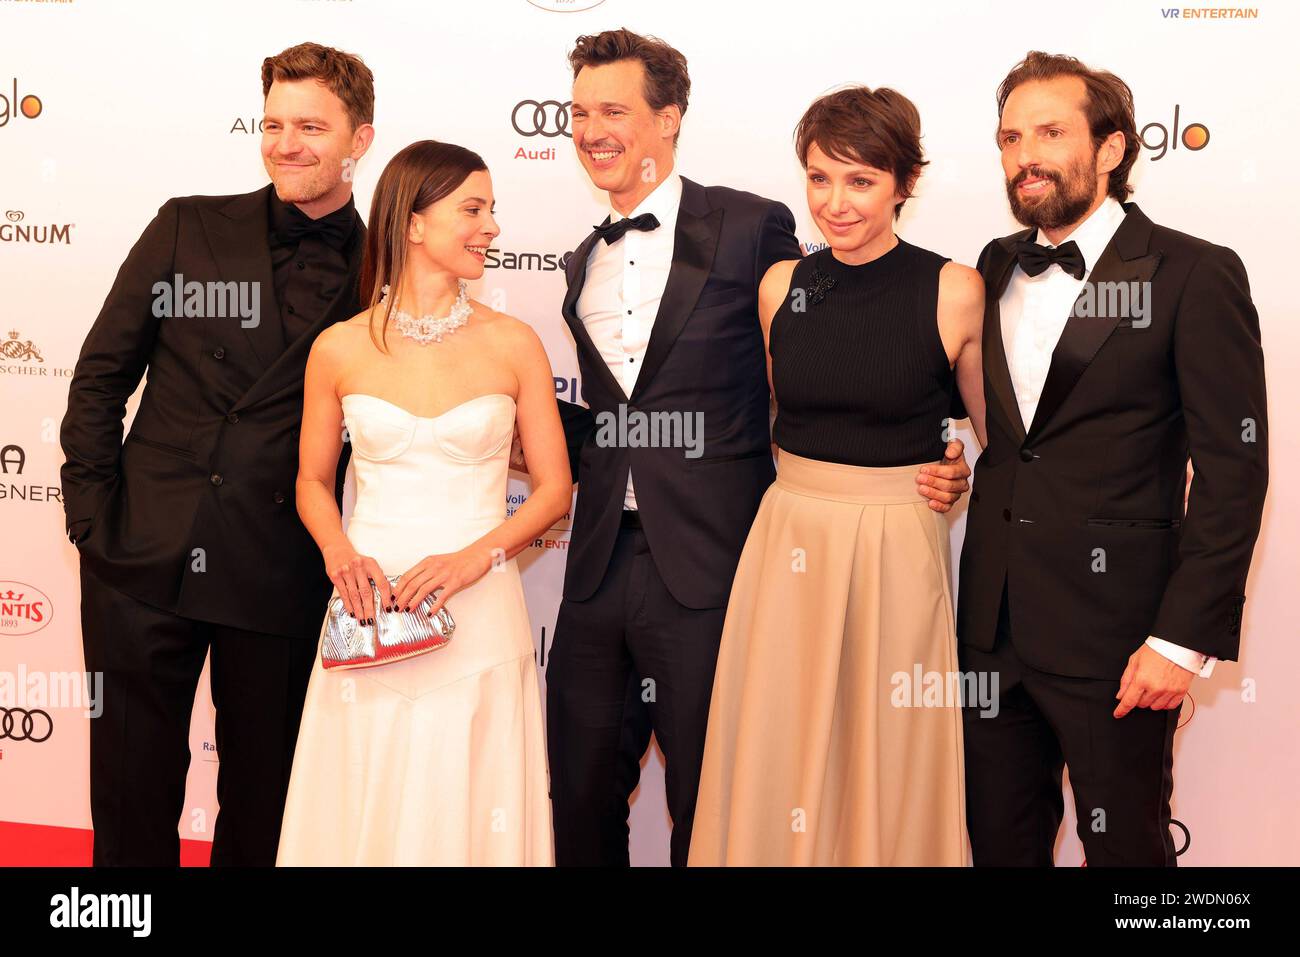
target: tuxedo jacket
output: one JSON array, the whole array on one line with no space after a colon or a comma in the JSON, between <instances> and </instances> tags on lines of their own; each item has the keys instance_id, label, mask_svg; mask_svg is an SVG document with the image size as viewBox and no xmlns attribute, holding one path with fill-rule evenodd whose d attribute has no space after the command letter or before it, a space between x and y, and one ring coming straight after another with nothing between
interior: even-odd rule
<instances>
[{"instance_id":1,"label":"tuxedo jacket","mask_svg":"<svg viewBox=\"0 0 1300 957\"><path fill-rule=\"evenodd\" d=\"M1126 216L1090 273L1055 349L1032 423L1022 422L1003 343L999 303L1016 265L1015 243L1034 238L1031 229L988 243L977 262L987 288L983 341L988 444L977 463L960 568L959 639L965 645L991 651L1005 585L1016 651L1032 667L1067 676L1119 679L1131 654L1151 635L1225 660L1237 657L1247 574L1260 523L1267 482L1267 434L1264 366L1259 326L1243 265L1234 251L1152 223L1135 204L1124 204ZM1106 307L1105 283L1150 282L1147 315L1128 318ZM1196 473L1183 511L1188 456ZM1083 307L1091 295L1093 311L1117 314L1091 318Z\"/></svg>"},{"instance_id":2,"label":"tuxedo jacket","mask_svg":"<svg viewBox=\"0 0 1300 957\"><path fill-rule=\"evenodd\" d=\"M563 314L574 336L587 408L560 402L578 493L564 583L564 598L578 602L592 596L604 578L618 533L629 471L633 473L638 509L656 568L673 597L688 608L724 607L743 545L764 492L773 480L765 348L757 310L757 285L773 262L801 257L792 215L783 204L725 187L704 187L683 177L670 271L635 387L629 397L600 355L575 308L584 284L589 253L600 234L591 234L568 259ZM682 448L615 445L598 441L597 419L618 422L620 403L629 413L679 412L686 416L702 413L702 455L689 459Z\"/></svg>"},{"instance_id":3,"label":"tuxedo jacket","mask_svg":"<svg viewBox=\"0 0 1300 957\"><path fill-rule=\"evenodd\" d=\"M305 363L313 340L325 327L359 312L357 285L364 227L360 219L347 253L350 267L330 305L298 339L287 344L276 299L268 234L268 187L243 195L168 199L129 253L79 353L60 434L65 458L61 478L68 528L88 569L111 586L146 603L184 617L267 633L316 638L331 589L320 552L296 514L295 494ZM260 318L255 327L238 318L155 317L155 282L173 283L178 274L187 282L253 282L259 294ZM147 372L147 382L129 433L122 439L125 404ZM344 443L334 490L339 498L350 448Z\"/></svg>"}]
</instances>

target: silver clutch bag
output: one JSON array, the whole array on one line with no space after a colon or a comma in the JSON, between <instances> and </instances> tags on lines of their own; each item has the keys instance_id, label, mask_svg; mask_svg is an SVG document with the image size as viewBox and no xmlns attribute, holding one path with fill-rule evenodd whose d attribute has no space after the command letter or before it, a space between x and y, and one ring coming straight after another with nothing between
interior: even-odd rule
<instances>
[{"instance_id":1,"label":"silver clutch bag","mask_svg":"<svg viewBox=\"0 0 1300 957\"><path fill-rule=\"evenodd\" d=\"M345 669L371 667L407 658L444 647L450 640L456 624L445 605L432 618L429 613L435 601L434 595L427 596L419 606L409 611L385 611L377 587L371 585L374 594L375 620L373 624L361 625L357 619L348 613L341 597L335 595L329 603L321 649L322 666L326 669ZM395 588L398 578L389 576L388 583Z\"/></svg>"}]
</instances>

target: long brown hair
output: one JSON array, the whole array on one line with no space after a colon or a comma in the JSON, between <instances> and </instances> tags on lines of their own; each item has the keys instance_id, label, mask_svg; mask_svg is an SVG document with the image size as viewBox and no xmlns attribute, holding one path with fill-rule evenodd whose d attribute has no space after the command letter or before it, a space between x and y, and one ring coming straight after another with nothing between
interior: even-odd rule
<instances>
[{"instance_id":1,"label":"long brown hair","mask_svg":"<svg viewBox=\"0 0 1300 957\"><path fill-rule=\"evenodd\" d=\"M409 145L394 155L380 175L372 201L360 277L360 298L367 306L371 339L381 351L387 352L386 333L397 293L400 289L407 262L409 225L412 214L421 212L453 192L474 172L487 170L486 164L478 154L461 146L423 139ZM385 284L391 291L376 335L376 313Z\"/></svg>"}]
</instances>

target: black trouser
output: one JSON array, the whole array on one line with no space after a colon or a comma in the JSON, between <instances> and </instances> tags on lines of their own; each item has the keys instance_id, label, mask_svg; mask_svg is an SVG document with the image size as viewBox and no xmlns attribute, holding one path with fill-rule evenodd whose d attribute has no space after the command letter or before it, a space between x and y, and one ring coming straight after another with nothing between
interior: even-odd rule
<instances>
[{"instance_id":1,"label":"black trouser","mask_svg":"<svg viewBox=\"0 0 1300 957\"><path fill-rule=\"evenodd\" d=\"M624 866L628 859L627 797L636 786L637 762L649 735L636 709L642 700L664 758L668 808L672 821L671 862L684 867L688 855L715 667L726 608L691 609L679 604L664 585L641 529L621 528L604 581L588 600L561 603L547 669L547 732L557 865Z\"/></svg>"},{"instance_id":2,"label":"black trouser","mask_svg":"<svg viewBox=\"0 0 1300 957\"><path fill-rule=\"evenodd\" d=\"M1077 826L1088 866L1176 866L1174 843L1169 830L1172 783L1172 745L1180 711L1135 708L1119 720L1113 716L1120 676L1107 680L1060 676L1034 669L1018 658L1010 631L1005 593L994 651L987 653L961 646L961 670L999 673L997 716L981 715L981 707L972 702L963 707L968 828L975 866L1052 866L1055 841L1063 813L1062 767L1067 765L1076 808Z\"/></svg>"},{"instance_id":3,"label":"black trouser","mask_svg":"<svg viewBox=\"0 0 1300 957\"><path fill-rule=\"evenodd\" d=\"M102 672L102 714L90 721L91 797L95 865L177 866L180 852L178 826L184 807L191 713L205 658L211 649L210 681L216 714L215 735L219 761L217 795L220 810L213 829L212 865L274 865L294 749L306 690L316 650L314 642L194 621L151 607L104 584L83 567L81 572L83 645L87 672Z\"/></svg>"}]
</instances>

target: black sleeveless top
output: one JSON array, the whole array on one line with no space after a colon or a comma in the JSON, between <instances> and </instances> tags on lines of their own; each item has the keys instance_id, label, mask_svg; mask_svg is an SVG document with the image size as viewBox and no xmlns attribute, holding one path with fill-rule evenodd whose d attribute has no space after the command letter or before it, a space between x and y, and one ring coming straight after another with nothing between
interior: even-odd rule
<instances>
[{"instance_id":1,"label":"black sleeveless top","mask_svg":"<svg viewBox=\"0 0 1300 957\"><path fill-rule=\"evenodd\" d=\"M949 413L955 380L937 327L939 273L948 259L900 240L892 250L867 263L854 266L839 262L828 247L806 257L794 269L789 293L771 321L769 340L777 415L772 433L780 449L808 458L866 467L891 467L937 461L943 457L945 420ZM798 311L797 290L804 290L803 312Z\"/></svg>"}]
</instances>

